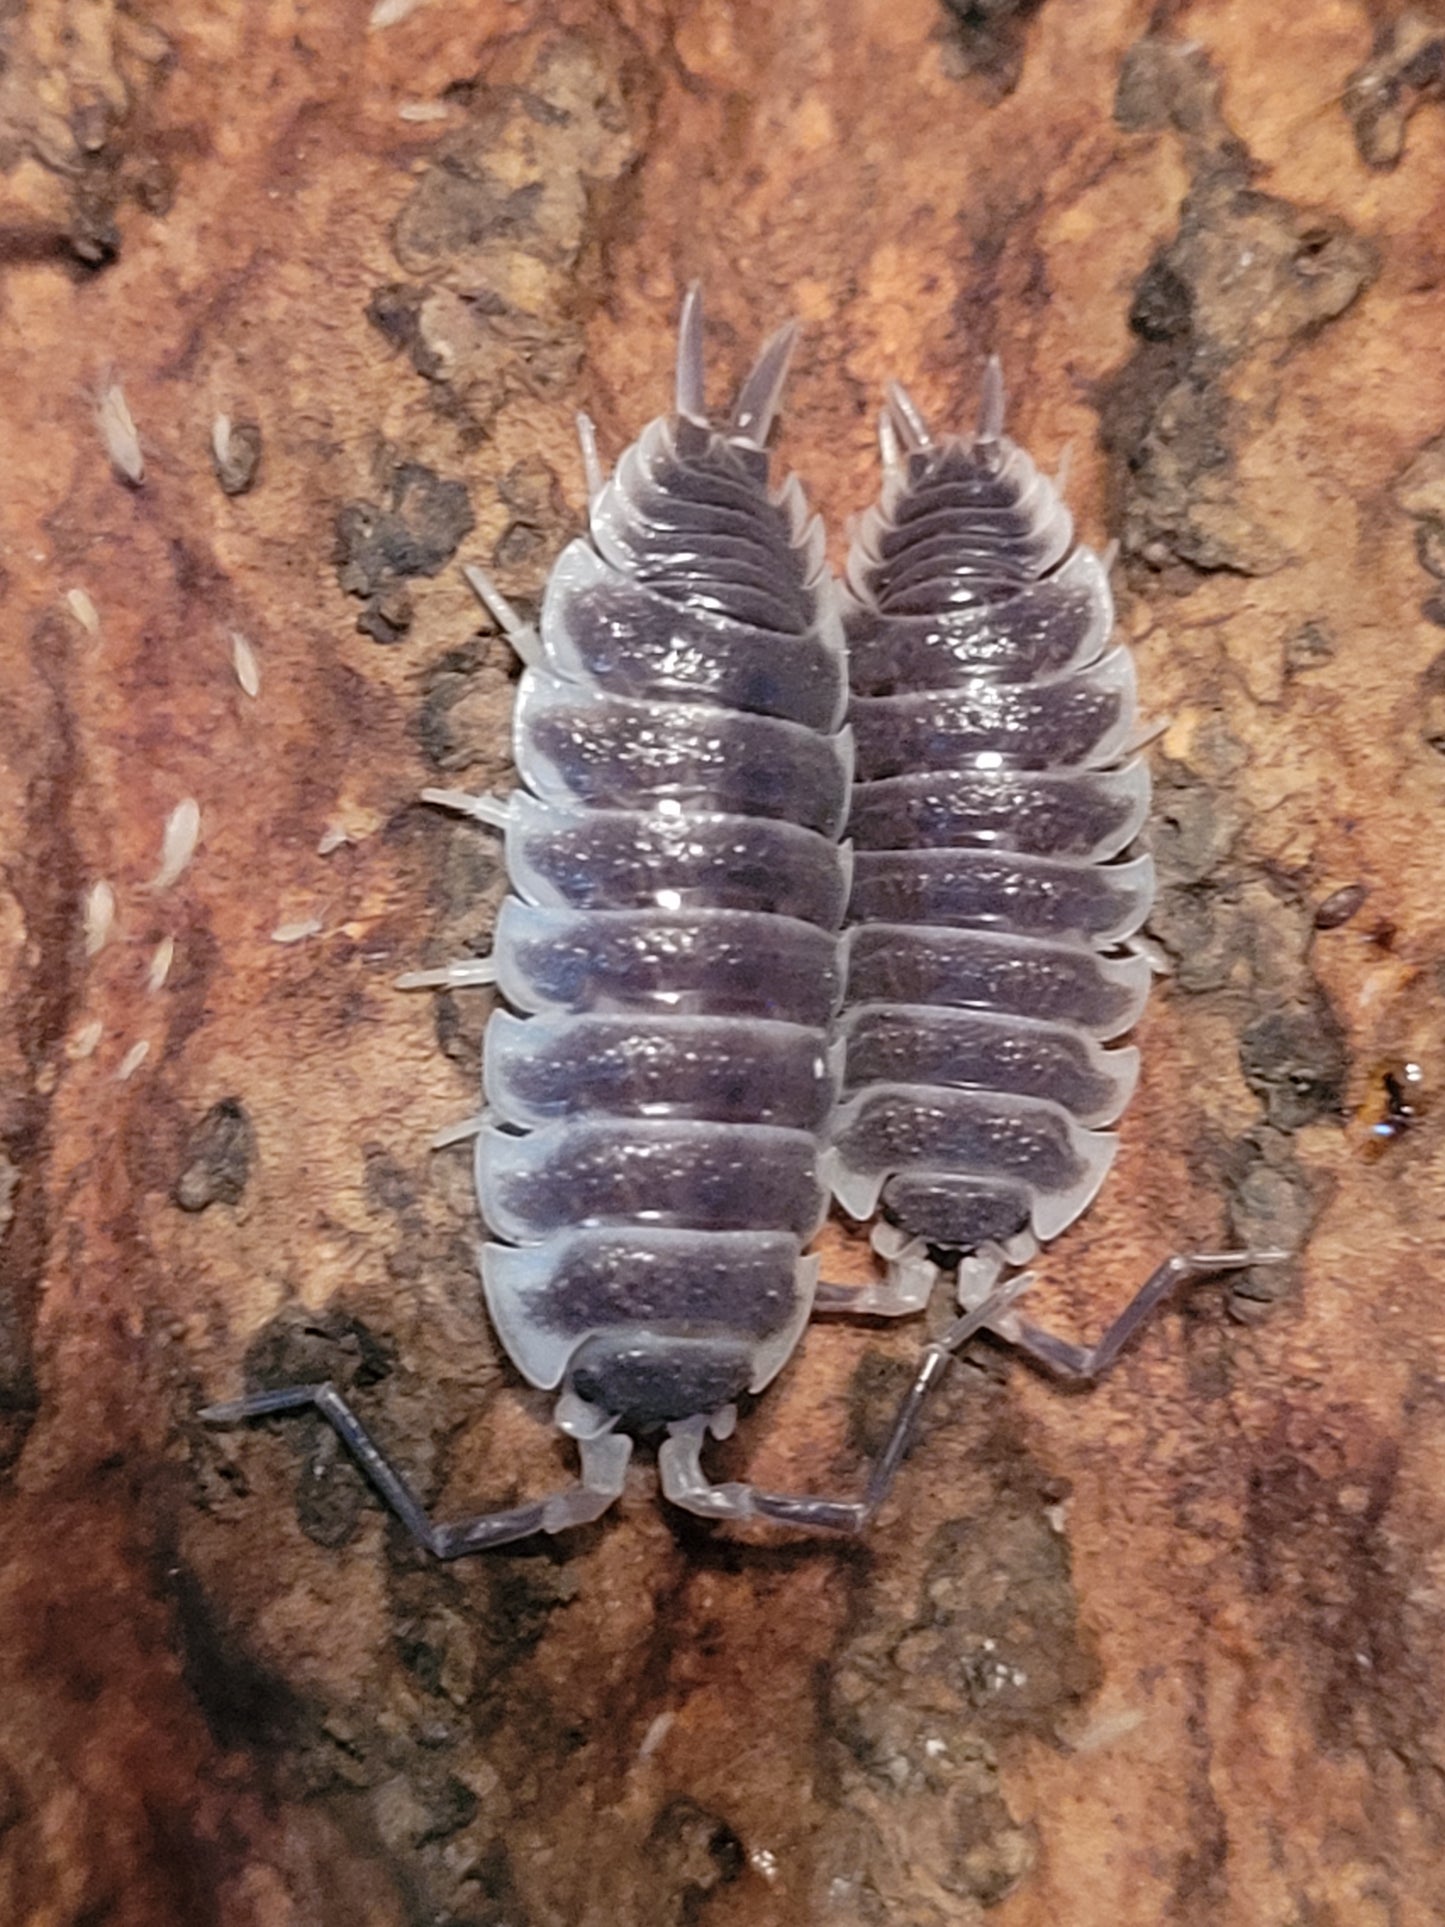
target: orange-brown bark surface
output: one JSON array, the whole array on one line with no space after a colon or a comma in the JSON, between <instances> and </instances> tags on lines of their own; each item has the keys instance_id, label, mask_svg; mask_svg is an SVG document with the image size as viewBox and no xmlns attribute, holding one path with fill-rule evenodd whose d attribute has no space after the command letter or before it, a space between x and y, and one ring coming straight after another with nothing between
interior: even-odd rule
<instances>
[{"instance_id":1,"label":"orange-brown bark surface","mask_svg":"<svg viewBox=\"0 0 1445 1927\"><path fill-rule=\"evenodd\" d=\"M214 7L191 0L37 0L0 18L0 546L0 965L6 990L0 1050L0 1920L37 1926L394 1927L790 1927L794 1923L1031 1927L1425 1927L1445 1914L1445 1317L1440 1313L1445 766L1445 134L1442 17L1336 0L1287 11L1230 1L543 0ZM1297 1247L1298 1261L1166 1315L1097 1391L1068 1397L989 1345L956 1372L870 1541L819 1547L717 1531L663 1511L645 1455L613 1516L560 1542L438 1566L416 1554L312 1420L207 1432L196 1409L264 1375L338 1376L441 1512L547 1490L564 1460L546 1409L500 1358L480 1312L467 1156L427 1141L473 1105L484 1001L397 995L396 973L483 942L505 883L493 840L416 802L424 784L506 785L512 662L458 573L474 557L525 603L582 514L572 411L589 409L610 452L665 406L680 288L705 282L719 389L783 315L805 323L781 439L836 536L876 489L873 419L884 379L900 374L940 423L970 420L984 355L1003 355L1014 431L1045 461L1068 445L1083 537L1120 540L1120 619L1155 716L1157 939L1172 963L1141 1031L1146 1069L1104 1197L1041 1261L1035 1317L1089 1334L1164 1252L1232 1238ZM717 1460L788 1489L847 1490L917 1349L918 1333L824 1330ZM135 421L144 475L128 481L105 451L96 400L117 384ZM200 808L194 859L166 880L164 826L186 798ZM859 1240L832 1230L832 1275L862 1276Z\"/></svg>"}]
</instances>

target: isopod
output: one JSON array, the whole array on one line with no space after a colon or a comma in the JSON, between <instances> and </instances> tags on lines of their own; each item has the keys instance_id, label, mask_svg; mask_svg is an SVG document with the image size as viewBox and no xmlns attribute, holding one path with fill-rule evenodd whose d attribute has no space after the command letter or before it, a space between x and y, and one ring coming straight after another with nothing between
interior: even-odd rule
<instances>
[{"instance_id":1,"label":"isopod","mask_svg":"<svg viewBox=\"0 0 1445 1927\"><path fill-rule=\"evenodd\" d=\"M111 376L105 380L96 403L97 421L108 458L117 474L132 487L141 487L145 474L144 458L137 430L121 385Z\"/></svg>"},{"instance_id":2,"label":"isopod","mask_svg":"<svg viewBox=\"0 0 1445 1927\"><path fill-rule=\"evenodd\" d=\"M812 1308L818 1261L803 1255L827 1208L818 1166L837 1081L830 1033L841 996L839 938L850 882L840 839L852 785L842 628L819 525L794 478L770 490L766 446L795 336L788 326L766 343L723 428L711 425L704 404L700 303L694 290L683 307L674 416L652 422L604 481L589 423L582 429L591 529L559 558L534 632L479 571L467 573L526 665L517 696L513 750L523 787L508 799L426 793L503 831L510 882L490 957L410 975L409 986L497 984L510 1007L490 1017L484 1044L484 1113L474 1123L476 1190L491 1240L481 1253L484 1290L496 1335L526 1380L560 1394L554 1419L580 1448L581 1480L549 1498L450 1524L435 1524L332 1386L283 1388L210 1411L225 1420L312 1405L324 1414L419 1541L444 1558L595 1519L620 1495L635 1433L664 1433L658 1460L665 1495L700 1513L835 1523L829 1504L706 1484L697 1462L704 1437L729 1433L739 1397L766 1387L794 1351Z\"/></svg>"},{"instance_id":3,"label":"isopod","mask_svg":"<svg viewBox=\"0 0 1445 1927\"><path fill-rule=\"evenodd\" d=\"M484 1042L483 1113L441 1139L474 1136L485 1298L500 1343L532 1386L559 1393L554 1422L579 1447L581 1478L548 1498L438 1524L332 1384L286 1385L207 1410L212 1423L316 1408L420 1545L444 1559L598 1519L620 1495L635 1436L656 1437L663 1495L698 1515L854 1533L868 1523L890 1489L927 1397L964 1341L986 1327L1058 1365L1061 1343L1014 1319L1022 1224L1007 1231L1015 1275L970 1286L960 1315L924 1352L859 1500L784 1494L706 1477L704 1445L733 1431L739 1398L765 1389L792 1355L814 1310L916 1311L933 1274L888 1183L907 1122L880 1121L873 1108L897 1081L880 1069L893 1034L872 1013L906 1005L869 974L881 890L903 891L885 925L911 955L910 883L873 860L909 810L877 799L878 787L924 774L938 747L990 727L1025 696L1042 707L1008 726L1116 756L1134 714L1126 658L1084 678L1087 696L1111 710L1107 728L1054 703L1047 675L1092 666L1109 631L1108 593L1097 557L1068 561L1069 521L1046 484L994 506L987 490L1035 472L992 428L973 445L944 444L942 606L919 625L900 596L935 593L933 526L914 527L905 494L927 492L937 451L899 398L884 509L867 520L854 556L849 624L860 691L850 709L842 603L797 479L771 490L766 445L794 340L791 326L768 340L721 429L704 409L700 300L693 290L682 309L675 413L648 426L605 480L590 423L580 423L590 531L561 554L534 630L478 570L467 576L526 666L515 703L514 755L523 786L508 798L423 792L504 835L510 886L489 956L409 974L403 985L499 988ZM1070 903L1121 896L1091 935L1117 944L1148 907L1148 863L1095 876L1139 826L1148 783L1129 765L1124 776L1080 779L1103 826L1065 849L1077 866L1054 890ZM888 1283L856 1292L820 1284L808 1250L831 1188L855 1215L883 1204ZM1046 1112L1058 1141L1022 1129L1031 1095L1001 1084L999 1138L1082 1161L1039 1226L1051 1234L1083 1201L1107 1159L1062 1105ZM988 838L1011 850L1009 825L1069 819L1070 780L1019 778L987 803ZM1141 965L1109 961L1080 937L1060 984L1099 980L1117 1031L1142 1000ZM1086 1041L1057 1065L1091 1084L1079 1103L1094 1122L1115 1114L1129 1066ZM870 705L869 633L908 690L936 691L894 742ZM990 1042L952 1032L948 997L918 998L940 1061ZM867 545L891 540L892 519L911 532L902 576ZM1026 1059L1040 1012L1009 1010L1009 1031ZM1031 618L1011 625L993 607L1015 588L1009 565ZM952 1124L955 1092L979 1082L942 1076L936 1109ZM1217 1271L1260 1255L1224 1254L1180 1263ZM970 722L976 664L994 694ZM961 610L981 639L951 656ZM1001 723L987 755L1005 768L1011 740ZM867 747L865 782L854 790L855 728ZM1063 937L1012 934L1050 958ZM1124 1314L1132 1329L1175 1275ZM1009 674L1032 648L1040 674ZM855 1001L840 1031L845 981Z\"/></svg>"},{"instance_id":4,"label":"isopod","mask_svg":"<svg viewBox=\"0 0 1445 1927\"><path fill-rule=\"evenodd\" d=\"M85 950L88 957L97 955L109 939L115 925L116 901L114 889L106 879L100 879L90 886L85 898L84 915Z\"/></svg>"},{"instance_id":5,"label":"isopod","mask_svg":"<svg viewBox=\"0 0 1445 1927\"><path fill-rule=\"evenodd\" d=\"M200 838L201 821L199 805L194 798L187 797L174 807L167 817L163 833L160 865L148 888L158 894L172 887L192 861Z\"/></svg>"},{"instance_id":6,"label":"isopod","mask_svg":"<svg viewBox=\"0 0 1445 1927\"><path fill-rule=\"evenodd\" d=\"M66 591L65 600L71 613L87 634L93 638L99 635L101 626L98 611L89 593L80 587L74 587Z\"/></svg>"},{"instance_id":7,"label":"isopod","mask_svg":"<svg viewBox=\"0 0 1445 1927\"><path fill-rule=\"evenodd\" d=\"M845 1212L874 1223L873 1244L887 1262L888 1282L853 1295L853 1308L885 1315L922 1310L938 1279L937 1253L955 1256L960 1306L972 1309L1084 1213L1107 1174L1139 1068L1138 1050L1117 1041L1135 1025L1149 991L1150 963L1134 940L1154 901L1153 861L1134 847L1149 811L1150 778L1137 741L1135 675L1129 649L1114 640L1107 563L1075 538L1060 491L1003 432L1004 394L998 361L988 364L977 433L934 437L905 390L893 384L879 431L885 471L881 499L858 522L847 563L845 615L857 773L849 829L855 852L847 938L843 1084L824 1172ZM1222 1252L1168 1258L1093 1348L1074 1345L1008 1312L987 1324L1060 1376L1098 1377L1164 1296L1199 1278L1283 1257L1279 1252Z\"/></svg>"}]
</instances>

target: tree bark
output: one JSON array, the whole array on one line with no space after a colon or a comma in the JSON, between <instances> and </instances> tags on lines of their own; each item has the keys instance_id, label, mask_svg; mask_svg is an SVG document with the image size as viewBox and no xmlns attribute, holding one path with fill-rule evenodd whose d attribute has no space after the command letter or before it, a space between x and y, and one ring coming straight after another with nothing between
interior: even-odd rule
<instances>
[{"instance_id":1,"label":"tree bark","mask_svg":"<svg viewBox=\"0 0 1445 1927\"><path fill-rule=\"evenodd\" d=\"M274 8L38 0L0 22L0 298L5 316L0 964L7 986L0 1083L0 1919L28 1923L642 1927L819 1924L1258 1927L1439 1921L1445 1901L1441 1045L1440 819L1445 793L1445 364L1440 357L1445 27L1429 8L937 0L571 0ZM679 295L702 280L719 394L782 317L805 325L780 441L833 534L874 496L879 394L896 375L938 424L969 424L986 355L1002 355L1014 434L1046 464L1067 447L1080 536L1119 544L1119 633L1135 647L1155 742L1156 938L1172 964L1142 1027L1145 1072L1105 1194L1041 1260L1031 1316L1089 1336L1163 1254L1237 1239L1298 1249L1289 1267L1198 1291L1090 1394L1066 1396L987 1343L956 1372L867 1545L803 1545L669 1516L643 1463L612 1516L561 1541L438 1566L415 1552L312 1419L210 1432L195 1413L254 1374L340 1378L440 1513L549 1490L564 1459L547 1410L500 1358L479 1304L468 1158L427 1141L474 1105L484 997L406 998L397 973L483 945L506 881L492 840L419 804L423 785L506 786L513 663L459 575L474 558L526 607L583 514L576 408L613 455L667 402ZM919 1333L822 1330L718 1460L783 1489L846 1491L918 1349ZM831 1227L828 1275L863 1276L861 1240Z\"/></svg>"}]
</instances>

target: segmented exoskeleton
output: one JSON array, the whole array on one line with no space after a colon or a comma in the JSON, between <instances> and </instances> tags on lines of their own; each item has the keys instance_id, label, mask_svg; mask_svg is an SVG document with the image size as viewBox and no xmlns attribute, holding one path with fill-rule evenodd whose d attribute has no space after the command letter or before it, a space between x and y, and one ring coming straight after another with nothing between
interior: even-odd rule
<instances>
[{"instance_id":1,"label":"segmented exoskeleton","mask_svg":"<svg viewBox=\"0 0 1445 1927\"><path fill-rule=\"evenodd\" d=\"M1007 1266L1024 1264L1079 1217L1095 1196L1117 1149L1112 1131L1138 1078L1138 1051L1116 1042L1137 1020L1149 990L1150 964L1128 944L1152 907L1155 874L1148 854L1128 854L1147 817L1151 785L1136 739L1135 677L1130 651L1114 641L1107 565L1090 547L1073 545L1072 519L1057 488L1003 432L1003 387L998 362L989 363L977 433L934 438L903 388L891 387L880 433L885 472L881 499L857 524L847 567L847 630L857 773L849 831L856 850L847 942L844 1087L825 1168L835 1195L853 1217L870 1220L890 1281L854 1299L855 1308L906 1312L927 1302L943 1252L960 1259L960 1303L976 1306ZM1009 1312L992 1326L1060 1373L1097 1376L1161 1297L1187 1280L1279 1255L1232 1253L1169 1259L1094 1349L1067 1344Z\"/></svg>"},{"instance_id":2,"label":"segmented exoskeleton","mask_svg":"<svg viewBox=\"0 0 1445 1927\"><path fill-rule=\"evenodd\" d=\"M1169 1262L1090 1355L1012 1319L1020 1276L970 1287L961 1316L927 1348L860 1500L831 1500L708 1481L700 1453L790 1358L812 1310L920 1310L935 1272L919 1252L927 1239L1015 1261L1081 1210L1104 1172L1112 1142L1091 1128L1118 1115L1132 1080L1132 1055L1096 1047L1133 1020L1147 967L1097 954L1138 926L1152 887L1147 860L1105 865L1138 829L1148 798L1142 767L1107 768L1133 727L1132 684L1124 652L1102 655L1110 611L1102 565L1085 549L1056 569L1071 539L1066 511L990 418L974 444L934 446L899 392L884 508L866 521L853 555L855 708L866 782L854 793L842 622L820 530L793 478L771 493L765 447L792 345L790 327L768 342L722 429L705 415L697 291L683 307L675 415L650 425L604 480L589 422L581 422L591 529L559 558L534 631L478 570L467 574L526 664L516 702L514 755L523 786L507 799L423 792L503 832L510 883L490 956L404 977L407 986L497 986L511 1007L491 1016L484 1042L484 1113L444 1137L474 1136L485 1295L500 1342L532 1385L560 1392L555 1420L580 1446L581 1480L551 1497L438 1525L333 1385L282 1386L206 1412L214 1423L314 1406L422 1546L446 1558L596 1519L620 1494L634 1435L656 1433L665 1496L700 1515L856 1531L888 1492L928 1394L966 1338L987 1325L1062 1368L1101 1369L1152 1304L1181 1278L1247 1261L1247 1253ZM866 1216L882 1194L889 1283L860 1291L820 1284L806 1248L823 1217L827 1176L847 1209ZM841 930L851 892L850 1013L840 1038ZM834 1116L844 1050L851 1097ZM858 860L838 842L851 808Z\"/></svg>"},{"instance_id":3,"label":"segmented exoskeleton","mask_svg":"<svg viewBox=\"0 0 1445 1927\"><path fill-rule=\"evenodd\" d=\"M841 623L821 532L793 478L771 493L765 446L794 337L787 327L766 345L723 428L712 427L704 409L700 304L694 291L683 309L675 416L650 425L604 482L589 423L582 434L590 497L590 535L566 549L548 581L539 634L520 621L484 575L467 573L527 664L517 696L513 751L523 787L508 799L425 793L503 830L510 884L490 956L403 979L414 986L496 984L511 1007L490 1017L484 1044L485 1113L474 1121L486 1299L499 1339L528 1381L561 1392L555 1420L581 1447L581 1482L549 1499L436 1526L333 1387L292 1387L212 1410L214 1420L316 1405L421 1542L445 1557L594 1519L620 1493L634 1431L668 1431L659 1453L664 1491L695 1511L835 1523L828 1505L706 1484L697 1461L705 1435L730 1430L736 1398L766 1386L794 1350L813 1303L818 1260L803 1255L826 1210L818 1163L838 1078L830 1036L841 996L839 944L850 873L839 839L849 808L852 760Z\"/></svg>"}]
</instances>

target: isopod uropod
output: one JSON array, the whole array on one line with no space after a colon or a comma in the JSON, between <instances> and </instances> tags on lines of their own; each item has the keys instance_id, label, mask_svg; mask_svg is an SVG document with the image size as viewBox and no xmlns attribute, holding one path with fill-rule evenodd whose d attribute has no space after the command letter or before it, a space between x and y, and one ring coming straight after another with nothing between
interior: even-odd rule
<instances>
[{"instance_id":1,"label":"isopod uropod","mask_svg":"<svg viewBox=\"0 0 1445 1927\"><path fill-rule=\"evenodd\" d=\"M1084 1207L1109 1161L1105 1125L1128 1099L1132 1054L1098 1047L1133 1022L1148 973L1143 960L1100 957L1142 922L1151 895L1148 859L1112 862L1143 821L1148 783L1137 761L1113 768L1134 723L1128 655L1103 652L1111 621L1104 569L1072 536L1058 496L1003 436L995 376L978 438L934 443L899 389L884 430L885 498L861 526L850 566L851 721L841 602L796 478L770 491L765 447L794 339L788 327L768 341L721 429L704 409L700 303L694 289L682 310L675 413L648 426L605 480L584 418L591 529L558 559L534 631L477 570L467 574L525 662L513 728L521 788L507 799L425 792L504 832L510 884L490 957L413 974L404 984L497 985L509 1006L488 1021L475 1153L485 1295L496 1334L525 1379L559 1393L555 1421L579 1446L581 1479L551 1497L438 1525L331 1384L288 1386L207 1410L213 1423L315 1406L421 1545L446 1558L596 1519L620 1494L635 1434L656 1434L663 1494L694 1513L854 1532L886 1495L931 1387L968 1336L988 1326L1058 1370L1099 1371L1154 1303L1182 1279L1256 1260L1261 1253L1170 1260L1091 1354L1022 1323L1010 1308L1024 1277L997 1278ZM928 1348L859 1501L789 1495L707 1480L700 1454L789 1360L814 1309L875 1314L922 1309L935 1275L928 1246L979 1255L961 1270L962 1315ZM831 1189L857 1217L879 1204L887 1283L855 1291L819 1284L809 1246Z\"/></svg>"}]
</instances>

